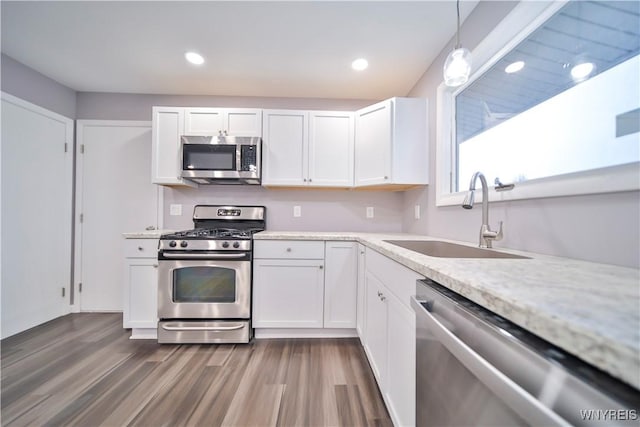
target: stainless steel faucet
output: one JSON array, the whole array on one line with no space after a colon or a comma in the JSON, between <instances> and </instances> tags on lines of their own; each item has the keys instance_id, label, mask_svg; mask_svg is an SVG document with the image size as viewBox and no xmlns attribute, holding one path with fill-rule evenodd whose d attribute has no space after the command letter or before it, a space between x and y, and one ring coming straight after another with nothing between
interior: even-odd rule
<instances>
[{"instance_id":1,"label":"stainless steel faucet","mask_svg":"<svg viewBox=\"0 0 640 427\"><path fill-rule=\"evenodd\" d=\"M482 186L482 225L480 230L479 247L484 248L492 248L492 240L501 240L503 236L502 220L500 224L498 233L491 230L489 225L488 200L488 188L486 180L484 176L481 172L476 172L471 179L469 190L463 202L462 207L465 209L473 209L476 180L479 178Z\"/></svg>"}]
</instances>

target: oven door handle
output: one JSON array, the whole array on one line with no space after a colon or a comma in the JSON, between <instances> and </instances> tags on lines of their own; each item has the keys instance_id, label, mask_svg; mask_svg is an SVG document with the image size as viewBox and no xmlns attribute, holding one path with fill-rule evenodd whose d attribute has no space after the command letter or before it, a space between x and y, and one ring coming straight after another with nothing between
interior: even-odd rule
<instances>
[{"instance_id":1,"label":"oven door handle","mask_svg":"<svg viewBox=\"0 0 640 427\"><path fill-rule=\"evenodd\" d=\"M224 253L220 254L202 253L194 253L172 252L163 252L162 255L164 258L177 259L206 259L210 260L225 259L241 259L247 257L247 253Z\"/></svg>"},{"instance_id":2,"label":"oven door handle","mask_svg":"<svg viewBox=\"0 0 640 427\"><path fill-rule=\"evenodd\" d=\"M163 324L162 327L164 330L171 331L214 331L212 332L220 331L218 332L238 330L244 328L245 324L241 324L230 326L180 326L173 324Z\"/></svg>"}]
</instances>

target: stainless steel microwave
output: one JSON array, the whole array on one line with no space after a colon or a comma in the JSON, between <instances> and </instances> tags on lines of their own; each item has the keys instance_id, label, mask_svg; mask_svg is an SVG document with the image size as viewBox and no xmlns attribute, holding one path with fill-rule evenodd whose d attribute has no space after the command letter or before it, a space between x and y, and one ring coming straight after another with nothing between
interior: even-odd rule
<instances>
[{"instance_id":1,"label":"stainless steel microwave","mask_svg":"<svg viewBox=\"0 0 640 427\"><path fill-rule=\"evenodd\" d=\"M202 184L261 184L261 139L257 137L219 136L181 136L181 177Z\"/></svg>"}]
</instances>

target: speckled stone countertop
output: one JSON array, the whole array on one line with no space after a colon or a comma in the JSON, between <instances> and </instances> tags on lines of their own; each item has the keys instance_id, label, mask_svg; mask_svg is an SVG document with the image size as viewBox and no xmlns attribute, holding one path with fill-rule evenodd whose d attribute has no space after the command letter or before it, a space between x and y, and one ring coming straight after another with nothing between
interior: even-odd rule
<instances>
[{"instance_id":1,"label":"speckled stone countertop","mask_svg":"<svg viewBox=\"0 0 640 427\"><path fill-rule=\"evenodd\" d=\"M472 246L468 243L428 237L423 235L354 233L348 232L288 232L266 231L254 235L254 239L279 240L348 240L357 241L489 309L585 361L640 389L640 271L635 269L498 248L494 250L526 256L531 259L472 259L431 257L385 242L385 240L437 240Z\"/></svg>"},{"instance_id":2,"label":"speckled stone countertop","mask_svg":"<svg viewBox=\"0 0 640 427\"><path fill-rule=\"evenodd\" d=\"M123 237L127 239L159 239L162 234L173 232L173 230L143 230L145 231L132 232L122 233Z\"/></svg>"}]
</instances>

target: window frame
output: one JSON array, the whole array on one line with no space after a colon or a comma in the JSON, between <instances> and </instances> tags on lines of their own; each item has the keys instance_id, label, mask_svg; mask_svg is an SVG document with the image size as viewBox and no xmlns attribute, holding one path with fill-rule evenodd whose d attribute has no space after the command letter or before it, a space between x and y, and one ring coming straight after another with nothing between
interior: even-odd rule
<instances>
[{"instance_id":1,"label":"window frame","mask_svg":"<svg viewBox=\"0 0 640 427\"><path fill-rule=\"evenodd\" d=\"M474 68L468 83L457 88L449 88L443 82L437 87L436 138L436 207L460 205L466 193L467 182L459 183L458 187L465 190L453 192L457 177L457 145L455 139L455 96L478 78L501 58L515 47L565 5L569 1L556 1L534 2L521 1L472 52L474 63L479 65ZM640 190L640 161L627 164L607 167L517 182L514 190L502 192L489 191L489 201L504 201L631 191ZM477 194L477 200L482 201L481 195Z\"/></svg>"}]
</instances>

